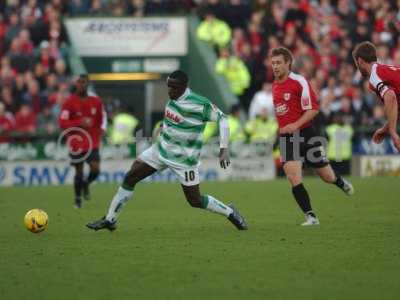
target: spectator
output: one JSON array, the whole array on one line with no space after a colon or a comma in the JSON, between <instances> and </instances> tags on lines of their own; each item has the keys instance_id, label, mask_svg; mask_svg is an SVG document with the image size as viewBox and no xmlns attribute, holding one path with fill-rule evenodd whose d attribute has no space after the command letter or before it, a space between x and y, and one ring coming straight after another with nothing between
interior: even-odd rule
<instances>
[{"instance_id":1,"label":"spectator","mask_svg":"<svg viewBox=\"0 0 400 300\"><path fill-rule=\"evenodd\" d=\"M1 85L10 85L13 81L13 79L16 74L15 70L12 69L10 60L6 56L2 58L1 62L0 77L0 81Z\"/></svg>"},{"instance_id":2,"label":"spectator","mask_svg":"<svg viewBox=\"0 0 400 300\"><path fill-rule=\"evenodd\" d=\"M242 124L240 117L241 112L241 108L240 105L233 105L231 109L231 111L228 117L229 131L230 135L229 139L231 143L237 142L241 142L245 141L245 136Z\"/></svg>"},{"instance_id":3,"label":"spectator","mask_svg":"<svg viewBox=\"0 0 400 300\"><path fill-rule=\"evenodd\" d=\"M20 104L19 102L16 102L12 95L12 90L10 86L3 86L2 90L1 91L1 102L4 104L5 108L6 111L14 114L15 113L19 110Z\"/></svg>"},{"instance_id":4,"label":"spectator","mask_svg":"<svg viewBox=\"0 0 400 300\"><path fill-rule=\"evenodd\" d=\"M0 104L0 143L4 143L9 142L9 138L8 135L12 130L14 125L14 121L12 116L11 114L6 112L5 107L5 106L1 101Z\"/></svg>"},{"instance_id":5,"label":"spectator","mask_svg":"<svg viewBox=\"0 0 400 300\"><path fill-rule=\"evenodd\" d=\"M228 3L229 8L225 11L225 19L228 24L231 28L245 28L246 26L246 20L249 19L249 18L251 14L250 5L248 1L236 0L229 0L229 5Z\"/></svg>"},{"instance_id":6,"label":"spectator","mask_svg":"<svg viewBox=\"0 0 400 300\"><path fill-rule=\"evenodd\" d=\"M69 3L69 13L73 16L84 15L88 13L89 11L90 6L89 4L89 0L70 0Z\"/></svg>"},{"instance_id":7,"label":"spectator","mask_svg":"<svg viewBox=\"0 0 400 300\"><path fill-rule=\"evenodd\" d=\"M211 12L207 12L203 21L202 21L197 29L197 37L201 40L208 42L221 48L226 46L230 42L231 38L231 30L229 26L223 21L216 18Z\"/></svg>"},{"instance_id":8,"label":"spectator","mask_svg":"<svg viewBox=\"0 0 400 300\"><path fill-rule=\"evenodd\" d=\"M30 38L30 32L26 29L24 29L20 31L19 36L20 46L22 54L23 53L30 56L33 52L33 44Z\"/></svg>"},{"instance_id":9,"label":"spectator","mask_svg":"<svg viewBox=\"0 0 400 300\"><path fill-rule=\"evenodd\" d=\"M15 131L23 135L33 135L36 131L36 115L31 109L29 105L25 104L23 104L17 113L15 117Z\"/></svg>"},{"instance_id":10,"label":"spectator","mask_svg":"<svg viewBox=\"0 0 400 300\"><path fill-rule=\"evenodd\" d=\"M250 138L250 142L263 143L274 143L275 141L278 128L277 122L273 119L269 118L267 109L263 108L260 113L256 118L250 119L246 124L245 129Z\"/></svg>"},{"instance_id":11,"label":"spectator","mask_svg":"<svg viewBox=\"0 0 400 300\"><path fill-rule=\"evenodd\" d=\"M127 7L128 5L127 11L129 15L133 15L135 17L143 17L145 14L146 13L145 8L146 8L144 0L131 0L129 1Z\"/></svg>"},{"instance_id":12,"label":"spectator","mask_svg":"<svg viewBox=\"0 0 400 300\"><path fill-rule=\"evenodd\" d=\"M100 0L93 0L91 4L90 11L89 9L89 14L93 16L100 16L104 14L105 12L105 8L102 1Z\"/></svg>"},{"instance_id":13,"label":"spectator","mask_svg":"<svg viewBox=\"0 0 400 300\"><path fill-rule=\"evenodd\" d=\"M46 81L47 73L42 64L40 62L36 64L34 70L34 76L37 81L38 81L40 90L44 90L46 87Z\"/></svg>"},{"instance_id":14,"label":"spectator","mask_svg":"<svg viewBox=\"0 0 400 300\"><path fill-rule=\"evenodd\" d=\"M258 91L254 96L251 102L249 110L249 119L251 119L255 118L260 115L264 109L267 110L268 114L268 118L273 119L275 118L275 114L272 93L272 85L269 83L265 82L263 85L262 90Z\"/></svg>"},{"instance_id":15,"label":"spectator","mask_svg":"<svg viewBox=\"0 0 400 300\"><path fill-rule=\"evenodd\" d=\"M41 93L38 82L35 80L30 80L27 85L28 85L28 89L24 96L23 97L24 104L28 105L32 109L35 114L38 114L47 103L47 98L43 95Z\"/></svg>"},{"instance_id":16,"label":"spectator","mask_svg":"<svg viewBox=\"0 0 400 300\"><path fill-rule=\"evenodd\" d=\"M230 55L230 51L225 48L220 51L220 56L216 63L215 69L216 73L223 75L227 81L230 86L232 92L237 96L241 96L244 92L249 86L250 82L250 75L248 70L246 66L241 59L235 56Z\"/></svg>"},{"instance_id":17,"label":"spectator","mask_svg":"<svg viewBox=\"0 0 400 300\"><path fill-rule=\"evenodd\" d=\"M3 55L5 47L5 43L4 38L7 30L7 26L3 15L0 10L0 58Z\"/></svg>"},{"instance_id":18,"label":"spectator","mask_svg":"<svg viewBox=\"0 0 400 300\"><path fill-rule=\"evenodd\" d=\"M50 105L53 105L56 101L56 96L58 88L58 83L56 75L54 73L50 73L46 78L45 89L43 90L43 94L47 97L49 106Z\"/></svg>"},{"instance_id":19,"label":"spectator","mask_svg":"<svg viewBox=\"0 0 400 300\"><path fill-rule=\"evenodd\" d=\"M327 126L326 131L329 140L327 148L327 156L333 168L341 174L345 175L350 174L352 151L352 139L354 132L352 126L344 123L343 116L339 114L335 114L331 125Z\"/></svg>"},{"instance_id":20,"label":"spectator","mask_svg":"<svg viewBox=\"0 0 400 300\"><path fill-rule=\"evenodd\" d=\"M45 70L45 72L48 72L53 69L55 62L55 58L51 56L50 49L50 45L48 41L45 40L40 43L40 49L39 56L37 60L39 62L40 62Z\"/></svg>"},{"instance_id":21,"label":"spectator","mask_svg":"<svg viewBox=\"0 0 400 300\"><path fill-rule=\"evenodd\" d=\"M58 125L57 119L52 113L51 107L47 106L46 106L38 116L37 119L37 130L38 134L45 136L54 134L56 132L57 128L57 123Z\"/></svg>"},{"instance_id":22,"label":"spectator","mask_svg":"<svg viewBox=\"0 0 400 300\"><path fill-rule=\"evenodd\" d=\"M232 44L233 54L234 52L237 56L242 57L243 53L243 48L247 41L244 30L239 28L235 28L233 31L233 35L231 43Z\"/></svg>"},{"instance_id":23,"label":"spectator","mask_svg":"<svg viewBox=\"0 0 400 300\"><path fill-rule=\"evenodd\" d=\"M32 56L28 54L23 53L22 51L20 39L16 36L11 42L10 48L7 54L7 58L8 57L10 61L11 67L19 73L22 73L27 71L30 67L32 59Z\"/></svg>"},{"instance_id":24,"label":"spectator","mask_svg":"<svg viewBox=\"0 0 400 300\"><path fill-rule=\"evenodd\" d=\"M52 115L57 119L60 114L61 108L66 99L69 97L68 85L64 83L63 83L58 86L58 90L55 94L51 96L51 98L50 102Z\"/></svg>"},{"instance_id":25,"label":"spectator","mask_svg":"<svg viewBox=\"0 0 400 300\"><path fill-rule=\"evenodd\" d=\"M37 0L28 0L26 4L22 6L21 11L21 18L24 19L28 17L29 16L34 16L36 20L42 16L42 12L40 8L37 5Z\"/></svg>"},{"instance_id":26,"label":"spectator","mask_svg":"<svg viewBox=\"0 0 400 300\"><path fill-rule=\"evenodd\" d=\"M226 11L223 4L222 4L220 0L208 0L206 4L205 3L206 11L212 14L217 18L222 20L225 19L225 13Z\"/></svg>"},{"instance_id":27,"label":"spectator","mask_svg":"<svg viewBox=\"0 0 400 300\"><path fill-rule=\"evenodd\" d=\"M137 119L131 114L130 114L128 110L122 107L119 113L114 116L112 124L111 135L111 142L118 145L121 144L125 144L134 142L134 134L135 130L139 123Z\"/></svg>"},{"instance_id":28,"label":"spectator","mask_svg":"<svg viewBox=\"0 0 400 300\"><path fill-rule=\"evenodd\" d=\"M13 83L12 90L12 96L14 100L13 101L17 103L22 103L23 99L23 95L25 94L27 89L26 87L25 80L23 74L17 74Z\"/></svg>"},{"instance_id":29,"label":"spectator","mask_svg":"<svg viewBox=\"0 0 400 300\"><path fill-rule=\"evenodd\" d=\"M17 13L15 12L13 12L9 17L9 23L5 36L5 40L6 44L12 43L10 42L17 37L21 29L21 27L19 17Z\"/></svg>"},{"instance_id":30,"label":"spectator","mask_svg":"<svg viewBox=\"0 0 400 300\"><path fill-rule=\"evenodd\" d=\"M371 119L369 120L370 124L369 125L374 127L377 128L382 127L386 122L385 114L384 109L382 105L378 105L374 107L373 111L373 115Z\"/></svg>"},{"instance_id":31,"label":"spectator","mask_svg":"<svg viewBox=\"0 0 400 300\"><path fill-rule=\"evenodd\" d=\"M56 60L54 68L58 83L59 82L68 82L69 78L68 80L66 65L65 61L63 59L59 59L57 60Z\"/></svg>"}]
</instances>

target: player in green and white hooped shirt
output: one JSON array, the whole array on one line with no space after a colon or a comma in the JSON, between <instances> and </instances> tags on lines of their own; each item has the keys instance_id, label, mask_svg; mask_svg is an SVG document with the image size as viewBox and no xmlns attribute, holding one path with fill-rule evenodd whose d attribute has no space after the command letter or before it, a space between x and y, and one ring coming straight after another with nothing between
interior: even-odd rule
<instances>
[{"instance_id":1,"label":"player in green and white hooped shirt","mask_svg":"<svg viewBox=\"0 0 400 300\"><path fill-rule=\"evenodd\" d=\"M180 181L186 198L191 206L208 210L226 216L240 231L248 228L245 220L233 205L226 205L212 196L208 195L201 195L199 185L199 158L202 145L203 131L206 123L210 121L218 122L220 130L220 153L219 157L221 167L225 169L230 164L228 147L229 135L229 128L226 116L206 98L192 92L188 87L188 76L182 71L178 70L170 74L167 80L168 92L170 99L166 105L165 114L158 141L140 155L133 163L130 170L126 173L123 183L111 201L107 215L100 220L87 224L88 228L95 230L105 229L114 230L118 216L125 202L132 197L134 188L138 182L156 172L168 168L176 174Z\"/></svg>"}]
</instances>

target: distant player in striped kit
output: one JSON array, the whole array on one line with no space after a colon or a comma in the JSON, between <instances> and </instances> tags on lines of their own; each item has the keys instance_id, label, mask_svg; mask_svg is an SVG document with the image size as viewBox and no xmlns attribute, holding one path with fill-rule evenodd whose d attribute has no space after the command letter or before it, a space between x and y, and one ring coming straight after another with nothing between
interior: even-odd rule
<instances>
[{"instance_id":1,"label":"distant player in striped kit","mask_svg":"<svg viewBox=\"0 0 400 300\"><path fill-rule=\"evenodd\" d=\"M140 155L134 162L131 168L126 174L122 185L113 198L106 216L100 220L87 224L87 227L94 230L107 229L111 231L115 229L118 216L125 202L132 197L135 185L140 181L156 172L168 168L176 174L180 181L187 200L192 207L206 209L224 216L240 230L248 229L245 220L233 205L226 205L212 196L208 195L201 195L199 187L199 158L202 146L203 131L206 123L211 121L219 123L220 133L220 166L225 169L230 164L228 147L229 135L229 128L226 116L206 98L192 92L188 87L188 77L183 71L177 70L170 74L167 80L168 92L170 99L166 105L165 114L158 141Z\"/></svg>"}]
</instances>

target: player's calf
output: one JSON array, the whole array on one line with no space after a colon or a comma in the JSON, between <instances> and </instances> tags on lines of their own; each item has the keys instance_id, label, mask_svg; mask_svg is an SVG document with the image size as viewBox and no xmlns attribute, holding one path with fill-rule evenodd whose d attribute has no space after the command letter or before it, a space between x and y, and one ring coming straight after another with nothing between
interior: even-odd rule
<instances>
[{"instance_id":1,"label":"player's calf","mask_svg":"<svg viewBox=\"0 0 400 300\"><path fill-rule=\"evenodd\" d=\"M354 189L351 183L344 178L335 170L334 171L335 176L335 180L333 183L342 190L345 194L349 196L354 194Z\"/></svg>"},{"instance_id":2,"label":"player's calf","mask_svg":"<svg viewBox=\"0 0 400 300\"><path fill-rule=\"evenodd\" d=\"M196 208L202 208L202 204L201 197L198 185L190 186L186 186L182 185L183 191L184 191L185 197L190 206Z\"/></svg>"},{"instance_id":3,"label":"player's calf","mask_svg":"<svg viewBox=\"0 0 400 300\"><path fill-rule=\"evenodd\" d=\"M90 200L90 191L89 186L92 182L96 180L100 173L100 170L97 168L91 168L91 169L87 178L84 180L83 185L83 198L86 200Z\"/></svg>"},{"instance_id":4,"label":"player's calf","mask_svg":"<svg viewBox=\"0 0 400 300\"><path fill-rule=\"evenodd\" d=\"M77 208L81 208L82 206L82 197L81 197L83 185L84 184L83 177L81 174L76 174L74 177L74 185L75 201L74 206Z\"/></svg>"},{"instance_id":5,"label":"player's calf","mask_svg":"<svg viewBox=\"0 0 400 300\"><path fill-rule=\"evenodd\" d=\"M332 168L330 164L327 165L321 168L317 169L317 172L321 179L328 183L331 183L335 185L342 190L345 194L350 196L350 195L354 194L354 189L351 183L342 177L337 171Z\"/></svg>"}]
</instances>

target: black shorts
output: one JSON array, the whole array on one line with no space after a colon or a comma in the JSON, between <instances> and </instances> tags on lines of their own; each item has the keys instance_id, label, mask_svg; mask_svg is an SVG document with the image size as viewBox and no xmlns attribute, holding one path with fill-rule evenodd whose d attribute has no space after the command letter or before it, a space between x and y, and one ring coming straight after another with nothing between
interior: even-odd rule
<instances>
[{"instance_id":1,"label":"black shorts","mask_svg":"<svg viewBox=\"0 0 400 300\"><path fill-rule=\"evenodd\" d=\"M93 161L99 162L100 160L100 156L99 149L93 149L93 150L76 154L69 153L70 158L71 160L70 164L73 165L77 165L81 163L85 162L89 163Z\"/></svg>"},{"instance_id":2,"label":"black shorts","mask_svg":"<svg viewBox=\"0 0 400 300\"><path fill-rule=\"evenodd\" d=\"M288 161L300 161L304 163L313 168L321 168L329 164L329 162L326 156L324 148L324 144L325 138L317 135L313 127L311 125L310 127L304 128L293 134L288 134L280 135L279 143L280 147L281 157L282 162L284 163Z\"/></svg>"}]
</instances>

